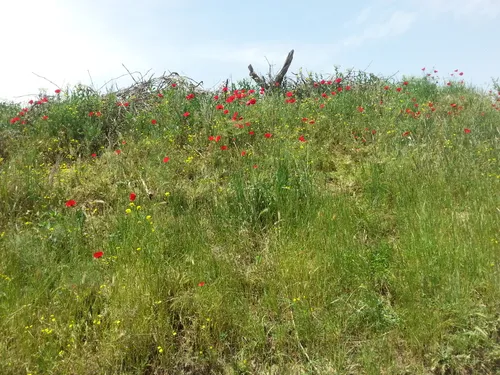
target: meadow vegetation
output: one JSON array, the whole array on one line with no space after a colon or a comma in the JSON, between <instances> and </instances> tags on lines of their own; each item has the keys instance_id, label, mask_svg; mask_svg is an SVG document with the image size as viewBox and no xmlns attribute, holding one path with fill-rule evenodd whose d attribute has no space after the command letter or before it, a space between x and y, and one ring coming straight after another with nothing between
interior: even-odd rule
<instances>
[{"instance_id":1,"label":"meadow vegetation","mask_svg":"<svg viewBox=\"0 0 500 375\"><path fill-rule=\"evenodd\" d=\"M1 375L98 374L494 374L500 372L500 171L499 166L500 92L482 92L455 79L443 83L434 73L397 81L365 75L347 76L339 72L329 79L308 75L301 83L285 82L283 86L266 92L246 81L212 92L200 90L180 76L160 90L149 86L148 96L101 94L81 85L38 96L28 104L0 104L0 371Z\"/></svg>"}]
</instances>

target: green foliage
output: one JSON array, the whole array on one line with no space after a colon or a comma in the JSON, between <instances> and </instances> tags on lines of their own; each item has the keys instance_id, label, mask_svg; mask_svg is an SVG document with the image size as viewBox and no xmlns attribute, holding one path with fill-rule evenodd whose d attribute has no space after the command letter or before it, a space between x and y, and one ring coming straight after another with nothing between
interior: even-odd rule
<instances>
[{"instance_id":1,"label":"green foliage","mask_svg":"<svg viewBox=\"0 0 500 375\"><path fill-rule=\"evenodd\" d=\"M449 86L434 79L411 77L398 82L363 73L337 71L333 78L302 74L264 95L250 82L243 82L227 92L204 92L185 82L159 89L153 84L136 92L100 94L81 85L23 108L10 104L0 104L0 368L3 374L246 374L287 373L492 374L499 371L500 260L498 222L499 155L498 128L500 113L489 96L454 81Z\"/></svg>"}]
</instances>

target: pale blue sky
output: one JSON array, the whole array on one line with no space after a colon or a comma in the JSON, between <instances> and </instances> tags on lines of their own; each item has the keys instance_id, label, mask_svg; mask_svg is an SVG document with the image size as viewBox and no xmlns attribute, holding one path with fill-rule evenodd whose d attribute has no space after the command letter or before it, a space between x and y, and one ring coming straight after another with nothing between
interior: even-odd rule
<instances>
[{"instance_id":1,"label":"pale blue sky","mask_svg":"<svg viewBox=\"0 0 500 375\"><path fill-rule=\"evenodd\" d=\"M2 0L0 4L2 45L3 54L0 60L0 99L13 99L19 96L37 93L40 87L52 92L56 87L32 74L34 72L50 79L62 87L79 83L90 84L88 70L97 86L124 73L123 62L130 70L145 72L150 69L158 74L168 71L175 71L204 82L205 88L210 88L229 78L237 80L248 76L247 66L250 62L261 73L267 72L267 58L278 70L290 49L295 49L295 56L290 72L296 72L301 66L304 70L327 74L333 72L333 67L364 69L377 74L421 75L421 67L437 69L444 81L455 68L464 72L464 81L479 86L489 85L492 77L500 77L500 52L499 43L500 0L384 0L336 1L330 0L288 1L156 0L133 1L129 0ZM121 79L117 84L126 85L128 81Z\"/></svg>"}]
</instances>

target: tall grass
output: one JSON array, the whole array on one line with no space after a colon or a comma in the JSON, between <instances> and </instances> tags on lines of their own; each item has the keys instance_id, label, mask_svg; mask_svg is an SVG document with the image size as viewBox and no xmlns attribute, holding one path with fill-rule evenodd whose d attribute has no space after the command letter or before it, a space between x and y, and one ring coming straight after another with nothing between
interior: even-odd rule
<instances>
[{"instance_id":1,"label":"tall grass","mask_svg":"<svg viewBox=\"0 0 500 375\"><path fill-rule=\"evenodd\" d=\"M426 78L413 78L401 83L361 76L357 81L328 82L260 95L246 92L228 103L233 92L194 93L182 82L141 102L128 98L127 105L112 95L100 96L79 86L24 109L6 103L0 107L0 364L1 374L382 374L493 374L500 371L499 133L500 113L489 96L456 83L444 87ZM254 96L256 104L246 104Z\"/></svg>"}]
</instances>

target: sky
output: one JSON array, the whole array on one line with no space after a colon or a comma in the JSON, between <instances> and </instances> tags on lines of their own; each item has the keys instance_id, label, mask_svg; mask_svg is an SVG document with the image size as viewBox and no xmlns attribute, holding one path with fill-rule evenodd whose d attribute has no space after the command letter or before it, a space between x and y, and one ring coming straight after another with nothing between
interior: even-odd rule
<instances>
[{"instance_id":1,"label":"sky","mask_svg":"<svg viewBox=\"0 0 500 375\"><path fill-rule=\"evenodd\" d=\"M462 77L467 84L483 87L491 86L492 78L500 78L500 55L498 26L500 19L500 0L369 0L347 1L321 0L300 1L296 0L249 1L203 0L22 0L2 0L0 4L2 44L0 58L0 101L27 101L41 90L51 93L58 87L63 89L81 83L99 88L107 82L127 73L124 66L131 71L160 75L166 72L175 72L203 83L203 88L210 89L219 86L228 78L235 81L248 77L248 64L252 64L256 71L267 74L270 62L277 73L291 48L296 51L288 75L299 71L331 75L337 65L344 71L352 68L386 76L420 76L424 67L429 71L435 69L443 80L447 80L455 69L465 73ZM132 81L126 76L112 81L121 87L129 85Z\"/></svg>"}]
</instances>

